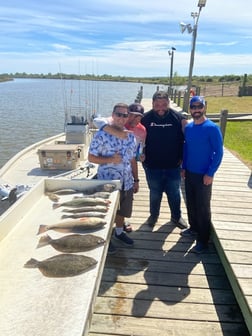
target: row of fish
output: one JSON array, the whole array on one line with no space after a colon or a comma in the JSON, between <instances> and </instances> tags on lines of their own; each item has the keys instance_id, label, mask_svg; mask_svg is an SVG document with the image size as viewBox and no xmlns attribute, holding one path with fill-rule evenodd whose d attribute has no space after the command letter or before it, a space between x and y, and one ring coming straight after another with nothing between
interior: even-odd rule
<instances>
[{"instance_id":1,"label":"row of fish","mask_svg":"<svg viewBox=\"0 0 252 336\"><path fill-rule=\"evenodd\" d=\"M89 251L103 245L106 241L98 236L91 234L70 234L57 239L52 239L47 233L39 239L37 248L50 245L57 250L64 253L51 257L41 261L32 258L23 266L27 268L38 268L42 274L48 277L68 277L78 275L89 270L95 266L97 262L94 258L82 255L73 254L73 253ZM69 201L53 204L53 210L63 206L71 207L61 210L67 214L62 215L61 219L72 218L71 220L65 220L49 225L40 225L38 234L46 233L49 229L61 232L72 232L94 231L102 228L107 223L104 219L110 203L109 198L110 192L115 190L114 185L106 184L101 186L99 191L95 190L92 195L90 188L88 195L78 196ZM58 194L63 195L72 194L80 191L69 189L55 191L47 194L51 200L55 201Z\"/></svg>"}]
</instances>

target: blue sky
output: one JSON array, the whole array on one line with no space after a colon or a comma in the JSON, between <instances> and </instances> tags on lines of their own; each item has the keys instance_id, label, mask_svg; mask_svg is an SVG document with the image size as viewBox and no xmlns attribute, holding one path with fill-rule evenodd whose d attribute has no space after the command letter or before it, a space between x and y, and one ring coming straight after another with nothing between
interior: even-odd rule
<instances>
[{"instance_id":1,"label":"blue sky","mask_svg":"<svg viewBox=\"0 0 252 336\"><path fill-rule=\"evenodd\" d=\"M198 0L183 0L175 1L161 0L157 2L149 0L67 0L9 0L0 4L0 29L1 33L0 56L0 73L13 73L17 72L36 73L55 73L59 72L81 74L90 73L129 76L164 76L169 75L170 67L170 58L167 52L171 47L175 47L173 71L182 76L188 75L192 38L192 34L181 33L179 25L181 21L193 25L193 19L190 13L198 11ZM202 9L199 20L194 67L193 75L252 74L252 0L207 0L206 7Z\"/></svg>"}]
</instances>

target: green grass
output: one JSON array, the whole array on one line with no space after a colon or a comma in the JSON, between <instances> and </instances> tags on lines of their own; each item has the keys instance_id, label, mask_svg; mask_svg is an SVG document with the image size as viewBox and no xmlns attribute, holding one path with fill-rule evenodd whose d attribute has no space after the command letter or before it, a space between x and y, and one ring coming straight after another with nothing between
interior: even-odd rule
<instances>
[{"instance_id":1,"label":"green grass","mask_svg":"<svg viewBox=\"0 0 252 336\"><path fill-rule=\"evenodd\" d=\"M241 122L233 121L228 121L226 126L226 130L224 140L224 146L228 149L234 154L242 161L252 170L252 121L245 121Z\"/></svg>"},{"instance_id":2,"label":"green grass","mask_svg":"<svg viewBox=\"0 0 252 336\"><path fill-rule=\"evenodd\" d=\"M226 126L226 130L224 140L224 146L228 149L242 161L252 170L252 121L228 121ZM227 109L229 113L252 113L252 96L240 97L230 96L232 97L207 97L207 114L215 113L219 113L223 109Z\"/></svg>"},{"instance_id":3,"label":"green grass","mask_svg":"<svg viewBox=\"0 0 252 336\"><path fill-rule=\"evenodd\" d=\"M242 97L234 96L229 96L227 97L206 97L207 107L207 113L210 114L215 114L220 113L222 109L228 110L228 113L252 113L252 96L246 96ZM183 107L183 99L182 97L180 104L181 107Z\"/></svg>"},{"instance_id":4,"label":"green grass","mask_svg":"<svg viewBox=\"0 0 252 336\"><path fill-rule=\"evenodd\" d=\"M251 96L241 97L236 97L230 96L232 97L206 97L207 105L207 113L219 113L223 109L227 109L229 113L252 113L252 98Z\"/></svg>"}]
</instances>

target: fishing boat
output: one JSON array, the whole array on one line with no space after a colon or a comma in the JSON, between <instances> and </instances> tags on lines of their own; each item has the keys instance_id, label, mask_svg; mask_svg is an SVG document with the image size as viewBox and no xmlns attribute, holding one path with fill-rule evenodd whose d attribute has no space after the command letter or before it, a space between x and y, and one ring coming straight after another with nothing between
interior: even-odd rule
<instances>
[{"instance_id":1,"label":"fishing boat","mask_svg":"<svg viewBox=\"0 0 252 336\"><path fill-rule=\"evenodd\" d=\"M99 287L119 200L120 181L103 181L96 179L97 165L90 164L87 159L89 145L94 131L91 124L92 119L88 120L77 115L72 115L70 121L66 122L64 132L29 146L17 154L0 169L0 191L1 199L0 232L1 275L1 286L0 303L3 308L0 319L0 334L5 336L46 335L73 335L80 336L87 335L92 314L94 303ZM70 264L60 266L59 261L64 259L66 254L60 254L50 245L37 249L40 234L38 230L40 226L74 221L73 230L68 232L59 232L49 229L50 239L64 239L74 233L75 224L78 220L87 222L100 221L104 225L95 230L95 234L105 243L100 246L87 252L73 253L67 253L68 258L74 262L80 258L88 258L94 261L93 267L78 274L69 272L70 267L74 272L78 264ZM110 189L104 218L92 217L87 217L74 220L64 220L62 209L55 209L53 205L57 202L51 198L58 191L70 190L71 194L60 195L59 203L72 202L77 198L84 198L83 194L90 195L91 191L106 190L105 186ZM51 273L46 275L41 270L42 264L50 262L51 258L58 258ZM81 236L93 233L85 228L76 232ZM59 277L54 275L59 266L64 274ZM32 264L35 269L27 269L25 265ZM98 198L93 196L94 202L101 202Z\"/></svg>"},{"instance_id":2,"label":"fishing boat","mask_svg":"<svg viewBox=\"0 0 252 336\"><path fill-rule=\"evenodd\" d=\"M1 212L7 209L19 198L39 182L42 178L56 178L63 177L68 179L77 178L86 178L90 179L94 177L96 173L96 165L90 164L87 160L88 149L93 132L90 128L88 122L76 116L72 116L72 121L66 124L66 131L55 136L45 139L30 146L19 152L4 165L0 170L0 195L2 196L1 205Z\"/></svg>"}]
</instances>

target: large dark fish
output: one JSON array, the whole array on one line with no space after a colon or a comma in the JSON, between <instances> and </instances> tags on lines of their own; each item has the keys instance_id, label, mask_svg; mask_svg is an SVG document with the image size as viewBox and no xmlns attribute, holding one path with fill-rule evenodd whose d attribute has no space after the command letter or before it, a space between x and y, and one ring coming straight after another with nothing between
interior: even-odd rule
<instances>
[{"instance_id":1,"label":"large dark fish","mask_svg":"<svg viewBox=\"0 0 252 336\"><path fill-rule=\"evenodd\" d=\"M76 207L87 206L92 206L100 205L107 206L111 203L109 200L105 200L101 198L90 198L84 197L86 198L73 198L72 200L60 203L55 203L53 204L53 208L55 209L62 206Z\"/></svg>"},{"instance_id":2,"label":"large dark fish","mask_svg":"<svg viewBox=\"0 0 252 336\"><path fill-rule=\"evenodd\" d=\"M55 278L64 277L70 277L78 275L84 272L89 270L97 264L97 261L93 258L87 256L72 254L60 254L41 261L32 258L23 266L26 268L38 268L44 276L51 277L57 277Z\"/></svg>"},{"instance_id":3,"label":"large dark fish","mask_svg":"<svg viewBox=\"0 0 252 336\"><path fill-rule=\"evenodd\" d=\"M62 212L76 213L85 212L95 211L96 212L106 213L108 211L108 207L106 206L99 205L97 206L90 206L80 207L68 209L63 209ZM85 217L84 215L83 217Z\"/></svg>"},{"instance_id":4,"label":"large dark fish","mask_svg":"<svg viewBox=\"0 0 252 336\"><path fill-rule=\"evenodd\" d=\"M90 234L83 235L79 234L74 234L65 236L57 239L52 239L49 235L45 234L47 235L41 237L38 243L37 248L44 247L42 246L51 245L57 250L61 252L65 252L70 253L88 251L103 245L106 242L103 238Z\"/></svg>"},{"instance_id":5,"label":"large dark fish","mask_svg":"<svg viewBox=\"0 0 252 336\"><path fill-rule=\"evenodd\" d=\"M90 212L75 213L69 214L65 214L61 216L62 219L71 218L78 218L89 217L104 218L106 214L105 213L97 212L90 211Z\"/></svg>"},{"instance_id":6,"label":"large dark fish","mask_svg":"<svg viewBox=\"0 0 252 336\"><path fill-rule=\"evenodd\" d=\"M89 195L98 192L109 192L109 193L115 190L117 185L109 183L106 183L101 185L95 186L91 186L87 188L84 189L86 190L82 190L70 188L66 188L52 191L54 194L61 195L65 195L77 193L81 193Z\"/></svg>"},{"instance_id":7,"label":"large dark fish","mask_svg":"<svg viewBox=\"0 0 252 336\"><path fill-rule=\"evenodd\" d=\"M84 230L96 230L102 227L107 223L104 219L93 217L81 217L83 218L69 220L67 221L62 221L54 224L48 225L40 225L38 233L39 234L43 233L49 230L53 230L61 232L78 232Z\"/></svg>"}]
</instances>

